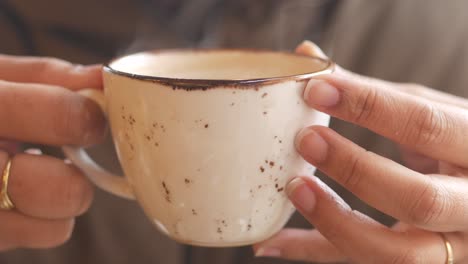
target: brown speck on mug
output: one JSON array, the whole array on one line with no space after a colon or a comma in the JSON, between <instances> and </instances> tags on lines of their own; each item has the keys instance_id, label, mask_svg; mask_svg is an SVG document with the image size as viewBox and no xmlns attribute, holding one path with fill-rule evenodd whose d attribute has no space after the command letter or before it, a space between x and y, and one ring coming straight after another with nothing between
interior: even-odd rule
<instances>
[{"instance_id":1,"label":"brown speck on mug","mask_svg":"<svg viewBox=\"0 0 468 264\"><path fill-rule=\"evenodd\" d=\"M267 93L263 93L262 96L262 98L264 98L269 94Z\"/></svg>"},{"instance_id":2,"label":"brown speck on mug","mask_svg":"<svg viewBox=\"0 0 468 264\"><path fill-rule=\"evenodd\" d=\"M192 214L196 216L197 215L198 215L195 209L192 209Z\"/></svg>"},{"instance_id":3,"label":"brown speck on mug","mask_svg":"<svg viewBox=\"0 0 468 264\"><path fill-rule=\"evenodd\" d=\"M165 198L167 202L171 203L171 201L170 192L168 187L164 181L162 181L162 185L164 189L165 193Z\"/></svg>"},{"instance_id":4,"label":"brown speck on mug","mask_svg":"<svg viewBox=\"0 0 468 264\"><path fill-rule=\"evenodd\" d=\"M260 171L263 173L265 170L263 166L260 166Z\"/></svg>"},{"instance_id":5,"label":"brown speck on mug","mask_svg":"<svg viewBox=\"0 0 468 264\"><path fill-rule=\"evenodd\" d=\"M129 124L131 125L135 124L136 120L135 119L132 115L129 115L128 120Z\"/></svg>"},{"instance_id":6,"label":"brown speck on mug","mask_svg":"<svg viewBox=\"0 0 468 264\"><path fill-rule=\"evenodd\" d=\"M205 124L204 127L207 128L209 127L209 124Z\"/></svg>"}]
</instances>

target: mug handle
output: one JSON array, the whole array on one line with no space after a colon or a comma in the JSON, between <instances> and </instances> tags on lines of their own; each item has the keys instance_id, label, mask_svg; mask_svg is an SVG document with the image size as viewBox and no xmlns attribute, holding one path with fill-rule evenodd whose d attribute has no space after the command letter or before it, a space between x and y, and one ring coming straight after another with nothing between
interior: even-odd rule
<instances>
[{"instance_id":1,"label":"mug handle","mask_svg":"<svg viewBox=\"0 0 468 264\"><path fill-rule=\"evenodd\" d=\"M62 149L66 157L71 160L73 164L79 168L96 186L108 192L120 197L130 199L135 199L135 196L127 178L115 175L109 172L98 165L92 159L85 151L82 147L68 146L63 146ZM106 111L104 95L102 91L91 89L86 89L78 91L78 93L89 98L98 104L103 112L107 115Z\"/></svg>"}]
</instances>

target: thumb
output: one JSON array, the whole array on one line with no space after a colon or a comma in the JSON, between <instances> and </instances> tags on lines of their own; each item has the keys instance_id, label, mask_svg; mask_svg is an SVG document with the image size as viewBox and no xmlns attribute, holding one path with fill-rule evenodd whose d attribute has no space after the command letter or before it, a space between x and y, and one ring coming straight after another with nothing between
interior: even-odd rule
<instances>
[{"instance_id":1,"label":"thumb","mask_svg":"<svg viewBox=\"0 0 468 264\"><path fill-rule=\"evenodd\" d=\"M307 40L304 40L303 42L296 47L295 52L299 54L312 56L316 56L323 59L328 59L328 56L324 53L320 47L311 41Z\"/></svg>"}]
</instances>

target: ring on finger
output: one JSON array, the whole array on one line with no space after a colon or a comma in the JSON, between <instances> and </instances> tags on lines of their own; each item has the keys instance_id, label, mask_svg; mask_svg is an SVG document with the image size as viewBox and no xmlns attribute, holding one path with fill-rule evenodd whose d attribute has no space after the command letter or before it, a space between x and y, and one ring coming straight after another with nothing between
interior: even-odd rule
<instances>
[{"instance_id":1,"label":"ring on finger","mask_svg":"<svg viewBox=\"0 0 468 264\"><path fill-rule=\"evenodd\" d=\"M8 194L8 185L10 173L11 163L11 159L9 158L3 171L1 180L0 199L0 209L5 210L10 210L14 208L15 207Z\"/></svg>"},{"instance_id":2,"label":"ring on finger","mask_svg":"<svg viewBox=\"0 0 468 264\"><path fill-rule=\"evenodd\" d=\"M440 234L444 242L444 243L446 250L447 255L446 262L444 263L448 264L452 264L454 263L454 259L453 248L451 244L448 240L446 236L442 233Z\"/></svg>"}]
</instances>

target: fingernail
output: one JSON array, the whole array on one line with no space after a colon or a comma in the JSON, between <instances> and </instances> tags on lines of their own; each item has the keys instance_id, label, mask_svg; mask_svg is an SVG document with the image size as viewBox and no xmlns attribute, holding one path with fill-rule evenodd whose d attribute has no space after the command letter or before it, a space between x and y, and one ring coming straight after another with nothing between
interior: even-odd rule
<instances>
[{"instance_id":1,"label":"fingernail","mask_svg":"<svg viewBox=\"0 0 468 264\"><path fill-rule=\"evenodd\" d=\"M41 155L42 153L42 151L40 149L36 148L29 148L31 149L26 149L24 152L24 153L34 155Z\"/></svg>"},{"instance_id":2,"label":"fingernail","mask_svg":"<svg viewBox=\"0 0 468 264\"><path fill-rule=\"evenodd\" d=\"M261 248L257 250L255 254L256 257L279 257L281 256L281 252L279 249L275 248Z\"/></svg>"},{"instance_id":3,"label":"fingernail","mask_svg":"<svg viewBox=\"0 0 468 264\"><path fill-rule=\"evenodd\" d=\"M316 200L313 192L311 189L302 178L295 178L287 184L286 188L286 192L289 198L298 209L303 213L311 213L314 209Z\"/></svg>"},{"instance_id":4,"label":"fingernail","mask_svg":"<svg viewBox=\"0 0 468 264\"><path fill-rule=\"evenodd\" d=\"M296 50L297 53L308 55L313 55L317 56L321 58L328 59L328 56L324 53L320 47L313 42L309 40L305 40L299 44Z\"/></svg>"},{"instance_id":5,"label":"fingernail","mask_svg":"<svg viewBox=\"0 0 468 264\"><path fill-rule=\"evenodd\" d=\"M304 100L309 103L313 105L325 107L329 107L334 106L339 102L340 96L338 89L331 85L327 82L322 80L310 79L304 91Z\"/></svg>"},{"instance_id":6,"label":"fingernail","mask_svg":"<svg viewBox=\"0 0 468 264\"><path fill-rule=\"evenodd\" d=\"M103 66L99 64L88 65L76 64L75 64L73 68L73 71L81 73L86 73L98 70L99 69Z\"/></svg>"},{"instance_id":7,"label":"fingernail","mask_svg":"<svg viewBox=\"0 0 468 264\"><path fill-rule=\"evenodd\" d=\"M324 139L317 132L310 128L304 128L298 133L296 137L295 144L297 151L301 153L309 162L319 163L325 161L328 149L328 145Z\"/></svg>"}]
</instances>

